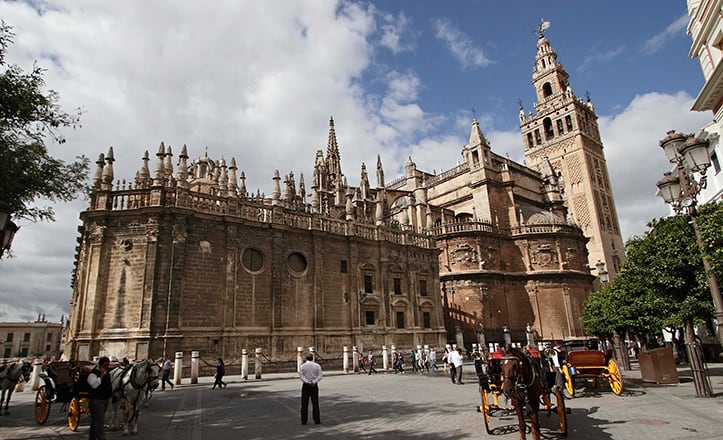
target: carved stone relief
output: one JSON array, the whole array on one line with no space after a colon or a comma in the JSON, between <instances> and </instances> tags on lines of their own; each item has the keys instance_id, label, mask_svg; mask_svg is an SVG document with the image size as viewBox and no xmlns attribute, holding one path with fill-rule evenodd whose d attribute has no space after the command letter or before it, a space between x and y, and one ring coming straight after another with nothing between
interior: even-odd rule
<instances>
[{"instance_id":1,"label":"carved stone relief","mask_svg":"<svg viewBox=\"0 0 723 440\"><path fill-rule=\"evenodd\" d=\"M471 245L465 243L458 245L456 249L452 251L452 264L458 264L456 263L467 265L478 262L478 258L477 251L470 246Z\"/></svg>"},{"instance_id":2,"label":"carved stone relief","mask_svg":"<svg viewBox=\"0 0 723 440\"><path fill-rule=\"evenodd\" d=\"M533 250L531 257L533 264L544 267L548 267L557 265L558 261L557 255L554 248L549 244L542 244L537 246L537 249Z\"/></svg>"}]
</instances>

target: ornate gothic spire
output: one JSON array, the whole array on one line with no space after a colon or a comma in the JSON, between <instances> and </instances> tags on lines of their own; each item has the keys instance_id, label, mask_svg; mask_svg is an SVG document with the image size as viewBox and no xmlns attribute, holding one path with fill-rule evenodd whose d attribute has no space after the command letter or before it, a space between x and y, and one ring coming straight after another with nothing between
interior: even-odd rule
<instances>
[{"instance_id":1,"label":"ornate gothic spire","mask_svg":"<svg viewBox=\"0 0 723 440\"><path fill-rule=\"evenodd\" d=\"M187 151L187 147L184 143L179 158L177 174L176 177L177 185L181 188L189 189L188 174L188 168L187 161L189 157Z\"/></svg>"},{"instance_id":2,"label":"ornate gothic spire","mask_svg":"<svg viewBox=\"0 0 723 440\"><path fill-rule=\"evenodd\" d=\"M381 159L379 154L377 157L377 188L384 188L385 184L384 179L384 173Z\"/></svg>"}]
</instances>

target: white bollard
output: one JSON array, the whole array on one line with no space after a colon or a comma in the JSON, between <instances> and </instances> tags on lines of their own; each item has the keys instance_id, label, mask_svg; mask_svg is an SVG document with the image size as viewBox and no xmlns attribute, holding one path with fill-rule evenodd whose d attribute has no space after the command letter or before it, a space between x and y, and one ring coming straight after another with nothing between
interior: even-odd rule
<instances>
[{"instance_id":1,"label":"white bollard","mask_svg":"<svg viewBox=\"0 0 723 440\"><path fill-rule=\"evenodd\" d=\"M304 361L303 358L303 347L299 346L298 348L297 346L297 374L299 374L301 369L301 367Z\"/></svg>"},{"instance_id":2,"label":"white bollard","mask_svg":"<svg viewBox=\"0 0 723 440\"><path fill-rule=\"evenodd\" d=\"M248 350L246 349L242 349L241 373L241 380L248 380L248 365L249 367Z\"/></svg>"},{"instance_id":3,"label":"white bollard","mask_svg":"<svg viewBox=\"0 0 723 440\"><path fill-rule=\"evenodd\" d=\"M343 372L348 375L349 369L349 350L348 346L343 346Z\"/></svg>"},{"instance_id":4,"label":"white bollard","mask_svg":"<svg viewBox=\"0 0 723 440\"><path fill-rule=\"evenodd\" d=\"M387 349L386 345L382 345L382 353L383 367L384 371L388 371L389 369L389 361Z\"/></svg>"},{"instance_id":5,"label":"white bollard","mask_svg":"<svg viewBox=\"0 0 723 440\"><path fill-rule=\"evenodd\" d=\"M175 352L174 378L173 382L175 386L181 384L182 374L183 352Z\"/></svg>"},{"instance_id":6,"label":"white bollard","mask_svg":"<svg viewBox=\"0 0 723 440\"><path fill-rule=\"evenodd\" d=\"M198 384L199 368L199 351L192 351L191 356L191 384Z\"/></svg>"},{"instance_id":7,"label":"white bollard","mask_svg":"<svg viewBox=\"0 0 723 440\"><path fill-rule=\"evenodd\" d=\"M36 392L39 388L40 380L40 374L42 370L42 365L43 361L38 358L34 359L33 368L30 381L31 385L31 390Z\"/></svg>"},{"instance_id":8,"label":"white bollard","mask_svg":"<svg viewBox=\"0 0 723 440\"><path fill-rule=\"evenodd\" d=\"M262 349L260 348L255 348L255 378L257 379L261 379L262 377L262 361L261 357L262 353Z\"/></svg>"},{"instance_id":9,"label":"white bollard","mask_svg":"<svg viewBox=\"0 0 723 440\"><path fill-rule=\"evenodd\" d=\"M358 347L353 345L352 350L353 370L353 371L358 373L359 371L359 356Z\"/></svg>"}]
</instances>

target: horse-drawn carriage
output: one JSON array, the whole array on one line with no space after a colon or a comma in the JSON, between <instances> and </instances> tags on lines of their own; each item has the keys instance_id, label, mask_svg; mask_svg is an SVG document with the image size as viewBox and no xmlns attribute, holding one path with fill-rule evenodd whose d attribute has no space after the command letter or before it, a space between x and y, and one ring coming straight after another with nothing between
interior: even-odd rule
<instances>
[{"instance_id":1,"label":"horse-drawn carriage","mask_svg":"<svg viewBox=\"0 0 723 440\"><path fill-rule=\"evenodd\" d=\"M43 424L47 421L52 403L62 404L60 411L67 411L67 417L68 427L73 431L77 431L81 414L89 414L87 377L92 367L92 362L77 362L73 361L61 362L57 361L48 364L46 370L40 377L42 382L37 391L35 401L35 416L37 424Z\"/></svg>"},{"instance_id":2,"label":"horse-drawn carriage","mask_svg":"<svg viewBox=\"0 0 723 440\"><path fill-rule=\"evenodd\" d=\"M476 410L484 414L485 429L488 434L494 434L495 430L492 426L492 418L516 413L518 418L518 426L521 438L525 438L526 426L524 412L526 408L531 420L531 429L534 439L540 439L538 412L541 408L549 414L555 412L558 417L560 431L563 436L567 436L567 411L562 391L558 389L553 392L545 379L542 364L543 359L538 351L510 348L504 352L497 351L489 354L485 362L475 361L480 384L481 404ZM500 406L500 397L504 397L510 404L509 406ZM554 396L554 405L551 396Z\"/></svg>"},{"instance_id":3,"label":"horse-drawn carriage","mask_svg":"<svg viewBox=\"0 0 723 440\"><path fill-rule=\"evenodd\" d=\"M586 349L582 350L575 350L567 352L566 364L562 365L566 381L565 387L570 396L574 396L576 381L590 379L589 383L595 389L598 385L599 379L604 379L608 382L613 393L617 395L621 395L623 390L623 383L621 371L612 356L612 351L608 350L604 352L596 349Z\"/></svg>"},{"instance_id":4,"label":"horse-drawn carriage","mask_svg":"<svg viewBox=\"0 0 723 440\"><path fill-rule=\"evenodd\" d=\"M87 377L90 373L94 364L90 362L54 362L48 365L45 373L41 375L42 383L37 392L35 402L35 415L37 423L43 424L47 421L52 403L62 403L61 411L67 410L68 427L76 432L81 414L90 414ZM156 362L147 359L124 365L113 365L109 371L113 393L110 418L111 429L119 428L118 413L123 412L121 421L125 426L125 434L137 433L137 423L142 404L146 404L152 392L158 385L158 374L160 367Z\"/></svg>"}]
</instances>

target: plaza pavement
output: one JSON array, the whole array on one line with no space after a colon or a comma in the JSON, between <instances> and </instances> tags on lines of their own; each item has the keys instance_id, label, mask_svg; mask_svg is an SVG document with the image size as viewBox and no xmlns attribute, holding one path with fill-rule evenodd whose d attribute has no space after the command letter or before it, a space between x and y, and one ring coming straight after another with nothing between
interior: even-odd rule
<instances>
[{"instance_id":1,"label":"plaza pavement","mask_svg":"<svg viewBox=\"0 0 723 440\"><path fill-rule=\"evenodd\" d=\"M228 388L211 390L212 377L201 378L199 384L191 385L187 378L173 390L158 391L140 417L138 439L166 440L231 439L392 439L396 440L519 439L519 434L515 432L516 418L512 416L493 417L494 435L485 433L482 415L475 411L480 402L472 364L466 364L464 385L455 385L441 373L396 375L392 373L369 375L344 374L339 371L327 371L320 385L322 425L301 425L299 419L300 383L293 373L269 374L258 380L241 381L239 376L226 376ZM575 398L567 400L569 439L618 439L653 440L723 439L723 364L708 364L715 397L707 399L696 398L690 372L686 367L680 367L681 384L663 385L643 383L635 363L634 371L624 372L625 388L622 396L614 396L606 384L595 390L579 387ZM33 413L34 393L27 385L25 391L13 396L10 415L0 416L0 439L84 439L88 437L89 417L82 414L78 432L70 431L59 405L52 405L50 418L44 426L36 425ZM560 439L557 416L541 413L543 439ZM107 439L122 439L122 432L108 432Z\"/></svg>"}]
</instances>

